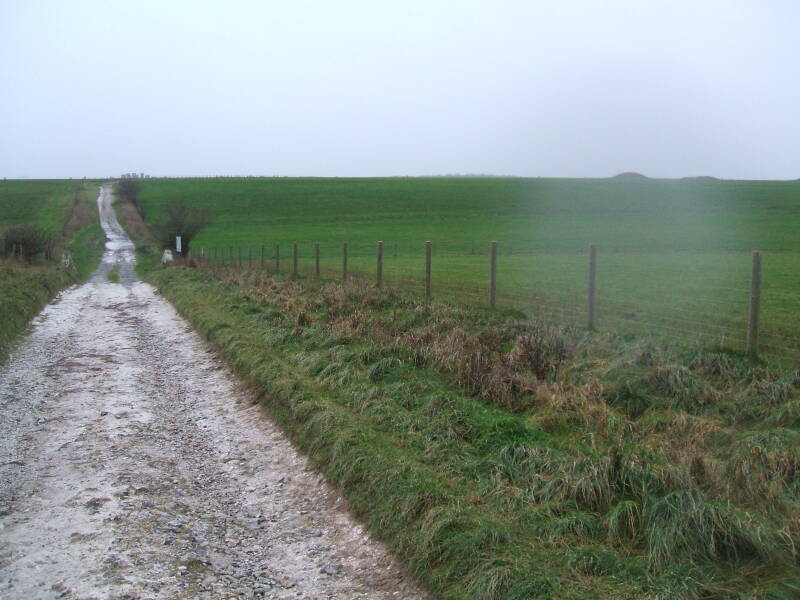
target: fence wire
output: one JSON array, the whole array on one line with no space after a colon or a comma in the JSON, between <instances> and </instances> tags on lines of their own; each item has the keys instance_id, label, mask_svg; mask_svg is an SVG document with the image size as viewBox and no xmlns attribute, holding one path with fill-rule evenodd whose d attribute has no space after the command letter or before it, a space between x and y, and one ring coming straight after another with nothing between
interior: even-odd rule
<instances>
[{"instance_id":1,"label":"fence wire","mask_svg":"<svg viewBox=\"0 0 800 600\"><path fill-rule=\"evenodd\" d=\"M750 263L743 253L725 257L726 269L710 269L703 265L680 268L681 254L654 255L650 264L643 254L598 254L593 328L613 333L654 336L682 343L713 345L744 351L747 347L748 313L751 300ZM530 244L498 245L496 257L496 308L517 310L532 318L584 328L589 324L587 253L544 253ZM215 267L253 269L310 279L339 280L345 278L377 283L377 245L320 243L299 243L295 245L265 244L251 247L221 246L198 249L193 255L201 264ZM761 290L757 350L761 357L794 366L800 365L800 281L796 292L783 286L777 290L772 282L789 280L800 265L800 255L782 253L785 273L776 268L768 272ZM490 304L490 244L432 242L431 247L431 297L485 308ZM383 241L382 286L421 296L426 293L426 245L404 241Z\"/></svg>"}]
</instances>

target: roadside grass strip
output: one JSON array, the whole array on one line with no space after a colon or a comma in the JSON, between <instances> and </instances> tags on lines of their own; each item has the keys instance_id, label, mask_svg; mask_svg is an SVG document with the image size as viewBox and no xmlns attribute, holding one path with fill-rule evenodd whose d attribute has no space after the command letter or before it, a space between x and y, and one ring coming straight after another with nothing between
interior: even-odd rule
<instances>
[{"instance_id":1,"label":"roadside grass strip","mask_svg":"<svg viewBox=\"0 0 800 600\"><path fill-rule=\"evenodd\" d=\"M798 424L798 374L776 372L740 356L697 349L672 349L650 342L543 327L514 315L419 301L364 285L316 284L252 274L170 267L150 271L149 278L251 387L279 423L342 493L373 533L388 543L420 580L443 598L484 599L572 598L791 598L798 592Z\"/></svg>"},{"instance_id":2,"label":"roadside grass strip","mask_svg":"<svg viewBox=\"0 0 800 600\"><path fill-rule=\"evenodd\" d=\"M60 290L74 281L65 271L55 269L49 266L35 267L27 266L22 268L10 262L0 265L0 336L0 363L7 357L13 343L31 320Z\"/></svg>"}]
</instances>

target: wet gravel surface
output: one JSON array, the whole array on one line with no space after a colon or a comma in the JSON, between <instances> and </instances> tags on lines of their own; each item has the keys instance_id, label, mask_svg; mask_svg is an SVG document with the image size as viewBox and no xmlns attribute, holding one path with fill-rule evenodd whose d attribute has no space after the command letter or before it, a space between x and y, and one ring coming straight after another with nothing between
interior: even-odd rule
<instances>
[{"instance_id":1,"label":"wet gravel surface","mask_svg":"<svg viewBox=\"0 0 800 600\"><path fill-rule=\"evenodd\" d=\"M379 543L369 537L348 512L346 505L267 417L167 302L149 285L139 282L131 270L132 246L111 211L107 186L99 199L108 242L103 264L89 283L66 291L37 318L30 333L0 372L0 599L68 598L72 599L241 598L344 598L409 599L427 598ZM105 276L115 263L120 265L120 284L109 283Z\"/></svg>"}]
</instances>

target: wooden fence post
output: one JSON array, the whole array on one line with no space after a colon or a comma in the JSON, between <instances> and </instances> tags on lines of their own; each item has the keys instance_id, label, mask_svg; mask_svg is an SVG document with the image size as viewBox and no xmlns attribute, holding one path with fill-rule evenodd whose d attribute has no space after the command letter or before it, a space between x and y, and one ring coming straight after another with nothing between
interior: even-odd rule
<instances>
[{"instance_id":1,"label":"wooden fence post","mask_svg":"<svg viewBox=\"0 0 800 600\"><path fill-rule=\"evenodd\" d=\"M265 248L263 244L261 247L261 256L260 261L261 269L263 270L265 262Z\"/></svg>"},{"instance_id":2,"label":"wooden fence post","mask_svg":"<svg viewBox=\"0 0 800 600\"><path fill-rule=\"evenodd\" d=\"M497 242L492 240L490 248L490 308L494 309L496 306L496 281L497 259Z\"/></svg>"},{"instance_id":3,"label":"wooden fence post","mask_svg":"<svg viewBox=\"0 0 800 600\"><path fill-rule=\"evenodd\" d=\"M276 243L275 248L275 268L276 274L280 273L280 245Z\"/></svg>"},{"instance_id":4,"label":"wooden fence post","mask_svg":"<svg viewBox=\"0 0 800 600\"><path fill-rule=\"evenodd\" d=\"M293 247L293 277L296 278L298 277L298 244L294 242Z\"/></svg>"},{"instance_id":5,"label":"wooden fence post","mask_svg":"<svg viewBox=\"0 0 800 600\"><path fill-rule=\"evenodd\" d=\"M343 242L343 276L342 278L343 282L347 282L348 272L348 242Z\"/></svg>"},{"instance_id":6,"label":"wooden fence post","mask_svg":"<svg viewBox=\"0 0 800 600\"><path fill-rule=\"evenodd\" d=\"M752 258L751 287L747 336L747 353L754 357L758 355L758 324L759 320L762 270L762 257L760 251L752 251Z\"/></svg>"},{"instance_id":7,"label":"wooden fence post","mask_svg":"<svg viewBox=\"0 0 800 600\"><path fill-rule=\"evenodd\" d=\"M425 241L425 292L426 298L431 299L431 273L432 241Z\"/></svg>"},{"instance_id":8,"label":"wooden fence post","mask_svg":"<svg viewBox=\"0 0 800 600\"><path fill-rule=\"evenodd\" d=\"M596 300L596 248L595 244L590 244L589 249L588 282L588 288L587 325L589 330L595 330Z\"/></svg>"},{"instance_id":9,"label":"wooden fence post","mask_svg":"<svg viewBox=\"0 0 800 600\"><path fill-rule=\"evenodd\" d=\"M383 283L383 242L378 240L377 245L377 251L376 280L376 284L378 288L381 288Z\"/></svg>"},{"instance_id":10,"label":"wooden fence post","mask_svg":"<svg viewBox=\"0 0 800 600\"><path fill-rule=\"evenodd\" d=\"M238 249L238 265L241 270L242 264L242 249L240 246Z\"/></svg>"},{"instance_id":11,"label":"wooden fence post","mask_svg":"<svg viewBox=\"0 0 800 600\"><path fill-rule=\"evenodd\" d=\"M315 243L315 279L320 279L320 247L319 243Z\"/></svg>"}]
</instances>

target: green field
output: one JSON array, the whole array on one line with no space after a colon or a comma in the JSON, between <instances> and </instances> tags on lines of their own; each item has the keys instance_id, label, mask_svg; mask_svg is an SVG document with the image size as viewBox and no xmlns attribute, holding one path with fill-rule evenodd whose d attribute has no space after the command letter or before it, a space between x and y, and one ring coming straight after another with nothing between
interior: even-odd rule
<instances>
[{"instance_id":1,"label":"green field","mask_svg":"<svg viewBox=\"0 0 800 600\"><path fill-rule=\"evenodd\" d=\"M291 269L291 245L298 243L300 273L312 275L313 243L320 243L322 269L329 278L341 276L342 242L349 242L349 271L355 276L371 277L375 270L375 243L384 242L386 284L423 291L424 241L433 241L433 294L484 304L488 301L488 248L491 240L498 240L498 305L521 309L527 314L582 325L586 323L587 247L591 242L598 246L597 328L630 333L653 333L681 340L743 348L750 291L751 250L764 250L761 354L790 362L800 359L800 187L800 182L697 180L457 178L295 179L281 178L143 180L141 198L148 222L159 223L167 200L182 197L209 210L214 221L193 243L194 252L227 260L261 263L262 245L267 267L274 268L274 244L280 244L283 270Z\"/></svg>"},{"instance_id":2,"label":"green field","mask_svg":"<svg viewBox=\"0 0 800 600\"><path fill-rule=\"evenodd\" d=\"M432 240L443 247L475 243L483 247L492 239L540 252L573 252L583 250L591 241L607 251L738 251L756 248L767 250L800 250L797 228L800 223L800 182L772 182L673 180L449 178L302 179L277 178L245 179L222 178L212 179L144 180L142 196L148 219L159 221L165 200L182 196L210 209L216 221L197 241L200 245L283 243L302 242L339 243L347 240L355 247L372 247L377 240L407 245Z\"/></svg>"},{"instance_id":3,"label":"green field","mask_svg":"<svg viewBox=\"0 0 800 600\"><path fill-rule=\"evenodd\" d=\"M81 182L77 180L1 180L0 185L0 233L11 226L24 223L40 226L52 234L60 234L70 215L73 206L76 188Z\"/></svg>"}]
</instances>

